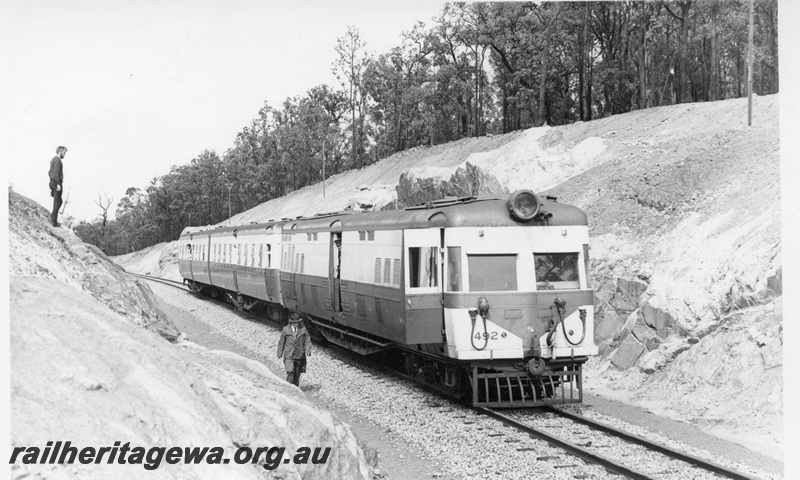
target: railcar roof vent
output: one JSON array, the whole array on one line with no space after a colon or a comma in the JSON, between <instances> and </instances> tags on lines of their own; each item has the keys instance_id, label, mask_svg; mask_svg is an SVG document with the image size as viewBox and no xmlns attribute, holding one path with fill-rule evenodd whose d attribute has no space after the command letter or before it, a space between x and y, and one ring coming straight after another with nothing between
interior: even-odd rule
<instances>
[{"instance_id":1,"label":"railcar roof vent","mask_svg":"<svg viewBox=\"0 0 800 480\"><path fill-rule=\"evenodd\" d=\"M451 196L449 197L445 197L441 199L430 201L406 208L405 210L415 210L436 208L448 206L465 203L475 200L476 196L457 197Z\"/></svg>"},{"instance_id":2,"label":"railcar roof vent","mask_svg":"<svg viewBox=\"0 0 800 480\"><path fill-rule=\"evenodd\" d=\"M329 212L319 213L315 214L314 217L326 217L344 215L348 215L357 213L361 213L360 212L356 212L352 210L344 210L342 211Z\"/></svg>"}]
</instances>

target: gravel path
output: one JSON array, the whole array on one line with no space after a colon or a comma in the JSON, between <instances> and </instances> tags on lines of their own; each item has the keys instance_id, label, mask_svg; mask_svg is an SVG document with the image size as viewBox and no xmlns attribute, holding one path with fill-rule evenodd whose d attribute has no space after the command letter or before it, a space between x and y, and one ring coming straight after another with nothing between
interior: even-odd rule
<instances>
[{"instance_id":1,"label":"gravel path","mask_svg":"<svg viewBox=\"0 0 800 480\"><path fill-rule=\"evenodd\" d=\"M587 479L618 478L597 465L590 465L555 448L474 412L398 379L390 378L364 365L360 365L335 350L317 347L309 358L308 371L301 379L301 388L307 395L354 427L358 435L379 453L381 470L391 479L424 479L437 478L448 480L463 478L504 479ZM233 310L167 286L150 282L151 288L161 298L163 307L178 328L187 333L190 340L210 348L230 350L264 363L278 375L283 377L282 364L274 355L280 332L274 326L245 317ZM669 467L651 466L663 478L687 478L685 471L671 476ZM672 442L673 446L709 458L713 456ZM751 471L747 466L731 465L743 471ZM651 436L650 431L632 431L641 435ZM606 422L613 424L615 419L601 415ZM713 457L717 462L732 465L725 460Z\"/></svg>"}]
</instances>

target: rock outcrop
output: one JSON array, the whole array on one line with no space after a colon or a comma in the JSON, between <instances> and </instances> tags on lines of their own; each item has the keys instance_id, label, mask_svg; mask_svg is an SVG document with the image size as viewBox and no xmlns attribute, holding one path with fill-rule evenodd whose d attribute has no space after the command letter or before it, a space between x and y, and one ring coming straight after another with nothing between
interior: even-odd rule
<instances>
[{"instance_id":1,"label":"rock outcrop","mask_svg":"<svg viewBox=\"0 0 800 480\"><path fill-rule=\"evenodd\" d=\"M454 170L440 167L424 167L405 170L400 176L396 189L397 193L397 199L395 203L388 205L386 209L395 209L422 204L447 197L463 197L498 194L505 197L509 194L508 190L502 186L494 175L481 168L475 166L467 161Z\"/></svg>"},{"instance_id":2,"label":"rock outcrop","mask_svg":"<svg viewBox=\"0 0 800 480\"><path fill-rule=\"evenodd\" d=\"M36 276L57 280L72 288L85 291L134 324L154 331L170 341L176 340L179 333L174 325L151 299L152 292L147 284L135 281L96 247L84 243L67 229L50 227L48 221L49 213L41 206L10 190L9 199L9 277Z\"/></svg>"},{"instance_id":3,"label":"rock outcrop","mask_svg":"<svg viewBox=\"0 0 800 480\"><path fill-rule=\"evenodd\" d=\"M11 234L11 406L13 447L45 447L47 442L68 441L78 449L129 445L129 449L220 447L229 463L170 464L157 451L137 464L106 463L61 465L13 464L12 475L17 478L36 476L53 479L158 478L274 478L291 479L370 478L371 467L350 428L308 401L299 389L274 376L264 365L225 351L212 351L180 339L176 329L157 307L147 286L130 279L124 272L63 229L54 229L46 224L47 212L23 197L12 193L10 202ZM302 447L309 447L322 462L305 461L274 464L277 452L257 463L236 464L234 454L245 446L253 451L259 448L285 448L282 459L294 459ZM159 465L154 471L144 467Z\"/></svg>"}]
</instances>

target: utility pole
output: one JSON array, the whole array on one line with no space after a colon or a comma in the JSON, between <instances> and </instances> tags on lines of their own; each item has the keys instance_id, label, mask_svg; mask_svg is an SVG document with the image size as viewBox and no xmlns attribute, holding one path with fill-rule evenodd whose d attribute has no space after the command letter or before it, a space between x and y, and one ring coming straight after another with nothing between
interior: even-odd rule
<instances>
[{"instance_id":1,"label":"utility pole","mask_svg":"<svg viewBox=\"0 0 800 480\"><path fill-rule=\"evenodd\" d=\"M325 183L326 179L326 169L325 146L325 139L323 139L322 146L322 172L323 180L322 184L323 188L323 198L325 198L326 194L326 187Z\"/></svg>"},{"instance_id":2,"label":"utility pole","mask_svg":"<svg viewBox=\"0 0 800 480\"><path fill-rule=\"evenodd\" d=\"M231 223L231 191L232 185L230 184L228 184L229 195L228 196L229 224Z\"/></svg>"},{"instance_id":3,"label":"utility pole","mask_svg":"<svg viewBox=\"0 0 800 480\"><path fill-rule=\"evenodd\" d=\"M754 41L753 37L754 26L753 28L754 20L754 0L750 0L749 21L749 35L748 58L748 126L752 126L752 113L753 79L753 65L754 61L753 46Z\"/></svg>"}]
</instances>

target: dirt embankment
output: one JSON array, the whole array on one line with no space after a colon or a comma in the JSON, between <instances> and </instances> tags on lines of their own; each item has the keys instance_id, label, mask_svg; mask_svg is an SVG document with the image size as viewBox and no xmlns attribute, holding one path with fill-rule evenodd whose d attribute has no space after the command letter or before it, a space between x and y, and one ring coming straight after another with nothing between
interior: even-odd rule
<instances>
[{"instance_id":1,"label":"dirt embankment","mask_svg":"<svg viewBox=\"0 0 800 480\"><path fill-rule=\"evenodd\" d=\"M177 249L177 242L167 242L158 244L140 251L120 256L114 257L114 261L120 265L124 265L126 270L132 272L145 275L156 276L163 278L175 280L181 280L178 264Z\"/></svg>"},{"instance_id":2,"label":"dirt embankment","mask_svg":"<svg viewBox=\"0 0 800 480\"><path fill-rule=\"evenodd\" d=\"M233 224L346 209L399 207L449 195L505 194L519 188L529 188L585 209L589 217L596 310L596 339L603 354L589 364L587 387L689 421L774 453L781 437L782 347L778 95L755 98L753 126L747 128L747 100L741 99L653 108L593 121L552 128L544 127L488 138L471 139L399 153L361 170L342 174L327 180L325 199L319 183L232 217Z\"/></svg>"},{"instance_id":3,"label":"dirt embankment","mask_svg":"<svg viewBox=\"0 0 800 480\"><path fill-rule=\"evenodd\" d=\"M182 478L265 478L267 472L261 464L171 465L155 451L135 458L134 448L223 447L224 458L233 459L238 447L286 447L286 458L302 447L331 447L326 463L282 464L273 472L281 478L371 478L371 467L351 430L327 412L318 410L297 388L276 377L264 365L229 352L209 350L181 339L179 332L154 301L149 286L136 281L65 229L48 226L46 210L29 200L10 191L11 384L12 446L45 448L48 441L68 441L79 449L130 445L127 465L102 463L89 465L19 464L11 466L14 478ZM144 466L161 465L151 472Z\"/></svg>"}]
</instances>

